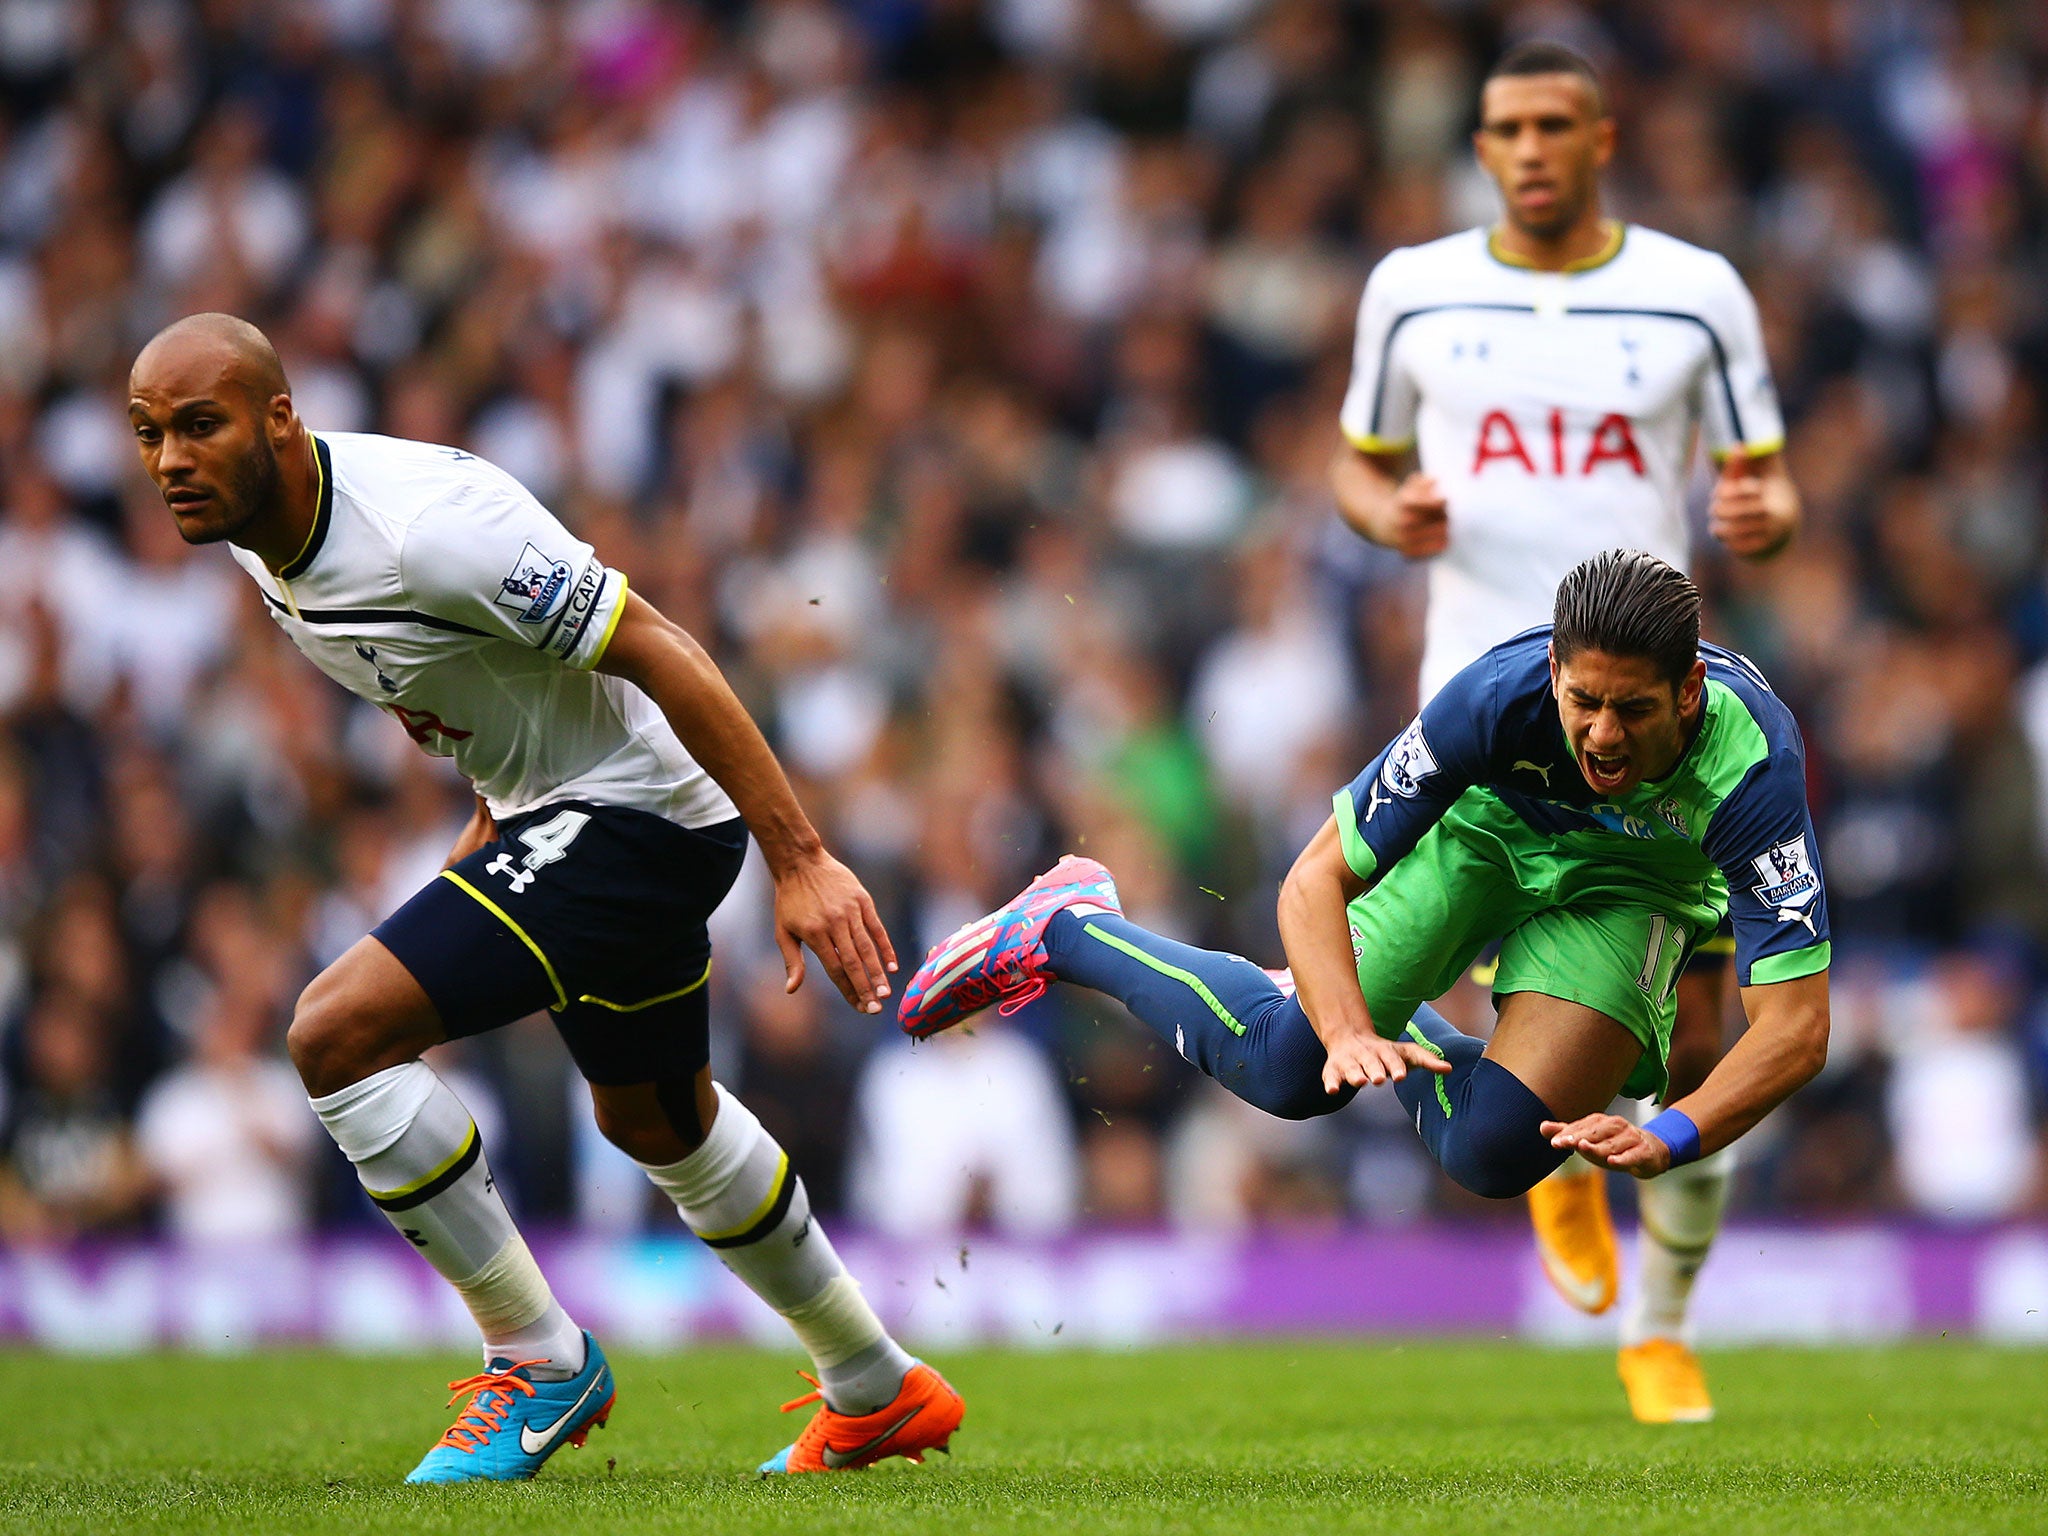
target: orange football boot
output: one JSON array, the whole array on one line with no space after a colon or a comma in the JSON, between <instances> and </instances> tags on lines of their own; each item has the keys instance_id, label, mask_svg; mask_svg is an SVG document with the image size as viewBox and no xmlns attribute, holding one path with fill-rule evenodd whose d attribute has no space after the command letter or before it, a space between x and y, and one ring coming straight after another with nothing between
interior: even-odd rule
<instances>
[{"instance_id":1,"label":"orange football boot","mask_svg":"<svg viewBox=\"0 0 2048 1536\"><path fill-rule=\"evenodd\" d=\"M816 1401L821 1406L795 1441L757 1468L760 1474L828 1472L864 1468L893 1455L920 1463L926 1450L949 1452L950 1439L964 1418L964 1401L937 1371L919 1361L907 1373L895 1401L872 1413L856 1416L839 1413L823 1402L816 1380L807 1373L799 1372L815 1389L781 1407L786 1413Z\"/></svg>"},{"instance_id":2,"label":"orange football boot","mask_svg":"<svg viewBox=\"0 0 2048 1536\"><path fill-rule=\"evenodd\" d=\"M1527 1192L1540 1260L1547 1276L1565 1300L1580 1311L1598 1315L1612 1306L1618 1293L1620 1272L1618 1248L1609 1208L1605 1174L1594 1169L1575 1176L1545 1178Z\"/></svg>"},{"instance_id":3,"label":"orange football boot","mask_svg":"<svg viewBox=\"0 0 2048 1536\"><path fill-rule=\"evenodd\" d=\"M1618 1372L1625 1388L1634 1419L1645 1424L1709 1422L1715 1413L1698 1359L1693 1351L1677 1340L1659 1336L1619 1350Z\"/></svg>"}]
</instances>

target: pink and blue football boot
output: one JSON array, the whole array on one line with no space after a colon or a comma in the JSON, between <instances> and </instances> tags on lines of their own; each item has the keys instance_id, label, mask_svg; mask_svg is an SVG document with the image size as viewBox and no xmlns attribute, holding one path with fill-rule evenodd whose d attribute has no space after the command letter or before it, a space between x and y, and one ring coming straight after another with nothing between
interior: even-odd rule
<instances>
[{"instance_id":1,"label":"pink and blue football boot","mask_svg":"<svg viewBox=\"0 0 2048 1536\"><path fill-rule=\"evenodd\" d=\"M1092 859L1068 854L1006 905L952 933L929 953L905 988L897 1017L903 1030L916 1038L927 1038L988 1007L996 1005L1005 1016L1039 996L1051 981L1044 941L1046 926L1058 912L1123 915L1114 884L1106 867Z\"/></svg>"}]
</instances>

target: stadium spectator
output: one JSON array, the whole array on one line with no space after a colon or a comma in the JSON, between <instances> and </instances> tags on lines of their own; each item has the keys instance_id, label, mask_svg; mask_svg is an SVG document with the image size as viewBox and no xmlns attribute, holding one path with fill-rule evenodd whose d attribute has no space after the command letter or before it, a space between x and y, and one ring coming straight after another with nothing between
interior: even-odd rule
<instances>
[{"instance_id":1,"label":"stadium spectator","mask_svg":"<svg viewBox=\"0 0 2048 1536\"><path fill-rule=\"evenodd\" d=\"M191 1058L158 1079L145 1096L138 1112L136 1135L140 1157L161 1198L165 1232L184 1242L250 1243L295 1237L310 1228L314 1192L309 1174L318 1126L307 1110L298 1078L275 1048L279 1033L275 1003L258 989L223 988L201 1024Z\"/></svg>"},{"instance_id":2,"label":"stadium spectator","mask_svg":"<svg viewBox=\"0 0 2048 1536\"><path fill-rule=\"evenodd\" d=\"M1929 979L1925 995L1913 997L1900 1054L1912 1067L1893 1072L1888 1109L1900 1187L1910 1208L1939 1220L1959 1223L2008 1217L2041 1202L2042 1137L2032 1122L2027 1069L2015 1028L2020 988L2011 961L1979 951L1962 951L1942 959ZM1967 1156L1953 1129L1965 1118L1970 1125Z\"/></svg>"},{"instance_id":3,"label":"stadium spectator","mask_svg":"<svg viewBox=\"0 0 2048 1536\"><path fill-rule=\"evenodd\" d=\"M114 1090L111 1056L113 1044L106 1015L85 993L62 989L46 991L31 1008L21 1027L22 1071L0 1139L0 1232L10 1244L61 1243L81 1234L131 1226L143 1215L150 1184Z\"/></svg>"},{"instance_id":4,"label":"stadium spectator","mask_svg":"<svg viewBox=\"0 0 2048 1536\"><path fill-rule=\"evenodd\" d=\"M869 1058L855 1089L852 1163L848 1171L848 1209L858 1220L879 1231L905 1237L941 1234L963 1228L984 1228L1012 1236L1046 1236L1064 1231L1075 1221L1081 1199L1074 1136L1057 1075L1043 1053L1013 1028L990 1016L965 1033L914 1046L907 1042L884 1045Z\"/></svg>"}]
</instances>

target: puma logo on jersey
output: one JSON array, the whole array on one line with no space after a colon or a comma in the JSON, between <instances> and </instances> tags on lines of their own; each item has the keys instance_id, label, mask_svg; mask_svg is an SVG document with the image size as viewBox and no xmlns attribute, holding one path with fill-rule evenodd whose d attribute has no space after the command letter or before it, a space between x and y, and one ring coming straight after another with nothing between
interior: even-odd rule
<instances>
[{"instance_id":1,"label":"puma logo on jersey","mask_svg":"<svg viewBox=\"0 0 2048 1536\"><path fill-rule=\"evenodd\" d=\"M1368 823L1372 821L1379 807L1390 802L1390 797L1382 792L1380 781L1377 775L1369 786L1369 802L1364 820Z\"/></svg>"},{"instance_id":2,"label":"puma logo on jersey","mask_svg":"<svg viewBox=\"0 0 2048 1536\"><path fill-rule=\"evenodd\" d=\"M1551 766L1543 765L1525 759L1515 761L1512 767L1513 771L1528 770L1540 776L1547 790L1550 786L1549 777L1551 771Z\"/></svg>"}]
</instances>

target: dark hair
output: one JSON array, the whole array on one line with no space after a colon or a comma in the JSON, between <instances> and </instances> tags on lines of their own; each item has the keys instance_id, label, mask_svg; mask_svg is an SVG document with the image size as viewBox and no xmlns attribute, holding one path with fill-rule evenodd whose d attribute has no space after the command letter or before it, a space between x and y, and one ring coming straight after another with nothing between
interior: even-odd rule
<instances>
[{"instance_id":1,"label":"dark hair","mask_svg":"<svg viewBox=\"0 0 2048 1536\"><path fill-rule=\"evenodd\" d=\"M1668 563L1642 551L1614 549L1589 559L1568 573L1557 590L1554 606L1552 648L1560 665L1584 651L1650 659L1675 689L1688 675L1699 654L1701 596L1693 581Z\"/></svg>"},{"instance_id":2,"label":"dark hair","mask_svg":"<svg viewBox=\"0 0 2048 1536\"><path fill-rule=\"evenodd\" d=\"M1585 82L1591 95L1595 117L1605 117L1607 113L1605 93L1599 76L1593 64L1581 54L1561 44L1539 40L1522 42L1511 48L1496 61L1485 77L1486 82L1496 78L1562 74L1577 76Z\"/></svg>"}]
</instances>

